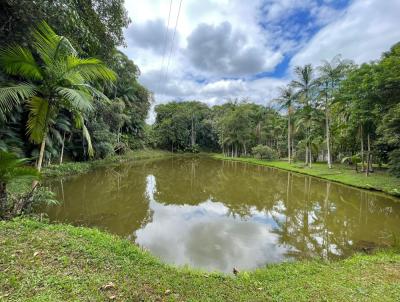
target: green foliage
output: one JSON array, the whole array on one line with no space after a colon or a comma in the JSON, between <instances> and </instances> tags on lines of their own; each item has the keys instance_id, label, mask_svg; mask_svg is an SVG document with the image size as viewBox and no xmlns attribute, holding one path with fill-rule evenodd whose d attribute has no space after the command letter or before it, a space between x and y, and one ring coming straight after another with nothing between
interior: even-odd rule
<instances>
[{"instance_id":1,"label":"green foliage","mask_svg":"<svg viewBox=\"0 0 400 302\"><path fill-rule=\"evenodd\" d=\"M3 151L0 151L0 182L6 184L14 180L22 178L36 179L39 177L39 173L34 169L26 165L27 159L19 159L15 154Z\"/></svg>"},{"instance_id":2,"label":"green foliage","mask_svg":"<svg viewBox=\"0 0 400 302\"><path fill-rule=\"evenodd\" d=\"M400 149L396 149L390 153L390 159L389 164L390 168L389 171L394 175L398 177L400 177Z\"/></svg>"},{"instance_id":3,"label":"green foliage","mask_svg":"<svg viewBox=\"0 0 400 302\"><path fill-rule=\"evenodd\" d=\"M85 56L99 56L110 62L110 55L113 51L115 47L123 45L124 41L123 32L123 28L127 27L130 22L124 4L124 0L111 0L107 1L99 0L88 1L78 0L61 0L57 1L47 0L38 1L24 0L6 0L1 2L0 7L0 24L4 25L0 33L0 39L3 45L14 43L21 44L25 46L29 44L31 40L30 36L26 34L26 30L45 19L61 35L69 38L70 40L78 49L79 54Z\"/></svg>"},{"instance_id":4,"label":"green foliage","mask_svg":"<svg viewBox=\"0 0 400 302\"><path fill-rule=\"evenodd\" d=\"M211 116L211 111L205 104L198 102L193 101L189 102L173 102L156 106L155 111L157 115L155 124L154 125L155 139L158 146L173 151L179 151L190 150L190 152L194 151L199 148L213 148L213 137L209 131L211 130L207 121Z\"/></svg>"},{"instance_id":5,"label":"green foliage","mask_svg":"<svg viewBox=\"0 0 400 302\"><path fill-rule=\"evenodd\" d=\"M258 145L252 148L252 153L256 158L268 160L274 160L278 159L278 153L274 150L268 146L262 145Z\"/></svg>"},{"instance_id":6,"label":"green foliage","mask_svg":"<svg viewBox=\"0 0 400 302\"><path fill-rule=\"evenodd\" d=\"M115 80L116 76L114 72L103 65L99 59L81 59L76 56L76 51L65 37L59 36L43 21L33 32L34 40L32 46L35 53L39 56L40 60L36 61L29 49L18 46L10 46L0 50L0 65L6 73L23 78L29 81L36 80L30 84L31 91L27 105L29 116L27 123L27 131L31 140L38 144L45 139L51 126L57 118L59 111L66 110L75 116L76 126L82 128L83 136L87 141L89 154L93 153L89 133L84 123L82 114L91 109L92 94L103 95L90 85L89 81L101 80L110 81ZM6 107L12 107L10 100L17 101L7 95L7 91L11 91L9 87L20 88L20 93L15 95L21 97L20 101L27 97L26 88L16 85L0 88L0 103L7 103Z\"/></svg>"},{"instance_id":7,"label":"green foliage","mask_svg":"<svg viewBox=\"0 0 400 302\"><path fill-rule=\"evenodd\" d=\"M33 180L39 178L39 174L37 170L31 167L26 166L26 159L19 159L15 154L3 151L0 151L0 219L6 213L7 213L11 203L8 197L8 193L7 186L13 181L17 181L22 179L26 179Z\"/></svg>"},{"instance_id":8,"label":"green foliage","mask_svg":"<svg viewBox=\"0 0 400 302\"><path fill-rule=\"evenodd\" d=\"M400 257L398 253L388 251L370 255L356 255L345 260L332 262L316 261L291 262L273 265L250 272L239 273L237 277L215 273L209 273L188 268L177 268L163 264L152 256L127 240L93 229L57 224L51 224L25 219L18 219L13 221L0 223L0 236L2 243L0 254L3 270L0 270L0 294L8 299L18 301L31 300L56 301L97 301L110 300L110 295L116 295L121 301L154 301L158 300L205 301L375 301L396 301L400 295L400 289L398 284ZM111 281L116 287L109 290L99 290ZM43 283L54 285L43 287Z\"/></svg>"}]
</instances>

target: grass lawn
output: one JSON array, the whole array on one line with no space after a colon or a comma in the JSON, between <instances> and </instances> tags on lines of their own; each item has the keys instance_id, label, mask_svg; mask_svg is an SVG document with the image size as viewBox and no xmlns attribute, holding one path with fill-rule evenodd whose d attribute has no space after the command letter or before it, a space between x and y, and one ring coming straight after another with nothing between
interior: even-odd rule
<instances>
[{"instance_id":1,"label":"grass lawn","mask_svg":"<svg viewBox=\"0 0 400 302\"><path fill-rule=\"evenodd\" d=\"M250 273L242 272L236 277L216 273L212 274L183 268L179 269L162 263L130 242L94 229L75 227L61 224L53 225L25 219L11 221L0 221L0 301L198 301L400 301L400 255L393 252L382 252L372 255L357 255L346 260L334 262L307 261L274 265Z\"/></svg>"},{"instance_id":2,"label":"grass lawn","mask_svg":"<svg viewBox=\"0 0 400 302\"><path fill-rule=\"evenodd\" d=\"M66 162L61 165L57 164L46 166L42 169L42 178L61 177L86 173L99 167L118 165L122 163L127 162L144 159L161 158L175 155L170 152L159 150L145 149L147 150L139 150L131 151L123 155L114 156L103 159L80 162ZM12 182L7 188L10 194L18 194L26 192L31 189L31 181L24 179Z\"/></svg>"},{"instance_id":3,"label":"grass lawn","mask_svg":"<svg viewBox=\"0 0 400 302\"><path fill-rule=\"evenodd\" d=\"M396 196L400 196L400 178L396 178L385 171L378 171L371 173L368 177L363 173L356 173L355 169L350 169L348 166L340 164L334 164L332 169L328 168L326 163L313 163L312 168L304 167L304 163L294 163L290 164L284 161L269 161L246 157L236 158L226 157L219 155L213 155L214 158L226 160L231 160L266 166L278 168L295 172L309 175L329 180L360 188L369 189L380 191Z\"/></svg>"}]
</instances>

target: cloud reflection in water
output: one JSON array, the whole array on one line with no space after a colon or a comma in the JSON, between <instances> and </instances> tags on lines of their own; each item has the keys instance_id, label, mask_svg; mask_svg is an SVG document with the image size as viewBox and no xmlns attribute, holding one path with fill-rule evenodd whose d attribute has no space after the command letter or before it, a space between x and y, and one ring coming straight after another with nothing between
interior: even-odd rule
<instances>
[{"instance_id":1,"label":"cloud reflection in water","mask_svg":"<svg viewBox=\"0 0 400 302\"><path fill-rule=\"evenodd\" d=\"M149 250L164 261L178 265L189 265L209 270L217 270L229 272L235 267L242 269L252 269L270 263L284 261L289 248L278 244L278 235L272 232L276 224L270 214L252 209L251 216L245 218L230 214L229 210L223 203L207 200L195 206L189 205L167 205L155 199L156 187L156 178L152 175L148 175L146 181L146 194L149 201L149 209L152 213L152 220L141 228L136 231L136 242Z\"/></svg>"}]
</instances>

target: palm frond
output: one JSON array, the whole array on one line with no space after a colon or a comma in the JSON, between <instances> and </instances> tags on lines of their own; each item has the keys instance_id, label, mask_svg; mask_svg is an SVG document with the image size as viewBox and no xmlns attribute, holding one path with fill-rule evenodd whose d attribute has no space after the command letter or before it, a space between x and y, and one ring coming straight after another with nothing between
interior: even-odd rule
<instances>
[{"instance_id":1,"label":"palm frond","mask_svg":"<svg viewBox=\"0 0 400 302\"><path fill-rule=\"evenodd\" d=\"M115 81L117 77L114 71L113 71L104 65L101 60L94 58L89 58L83 59L76 56L67 56L67 62L68 70L64 76L64 79L69 81L74 78L78 73L82 77L87 81L92 81L96 80L101 79L108 81Z\"/></svg>"},{"instance_id":2,"label":"palm frond","mask_svg":"<svg viewBox=\"0 0 400 302\"><path fill-rule=\"evenodd\" d=\"M33 36L34 40L33 46L35 50L39 55L46 65L50 65L54 62L57 52L58 47L61 41L61 37L56 34L53 30L47 23L43 21L37 27L33 32Z\"/></svg>"},{"instance_id":3,"label":"palm frond","mask_svg":"<svg viewBox=\"0 0 400 302\"><path fill-rule=\"evenodd\" d=\"M31 97L35 94L35 86L27 83L23 83L19 84L16 84L12 86L0 87L0 111L7 112L11 110L15 106L19 104L23 101Z\"/></svg>"},{"instance_id":4,"label":"palm frond","mask_svg":"<svg viewBox=\"0 0 400 302\"><path fill-rule=\"evenodd\" d=\"M65 87L57 89L57 92L61 98L65 100L68 104L67 103L67 107L71 107L78 110L85 112L89 111L93 109L93 107L91 103L92 96L86 92L82 90L75 89L69 88L63 88Z\"/></svg>"},{"instance_id":5,"label":"palm frond","mask_svg":"<svg viewBox=\"0 0 400 302\"><path fill-rule=\"evenodd\" d=\"M91 137L88 130L85 125L84 123L82 126L82 130L83 136L86 140L88 145L88 153L90 157L93 157L94 153L94 151L91 140Z\"/></svg>"},{"instance_id":6,"label":"palm frond","mask_svg":"<svg viewBox=\"0 0 400 302\"><path fill-rule=\"evenodd\" d=\"M40 68L37 64L30 50L19 46L12 46L0 50L0 65L4 71L8 74L22 77L26 79L33 80L39 80L44 79Z\"/></svg>"},{"instance_id":7,"label":"palm frond","mask_svg":"<svg viewBox=\"0 0 400 302\"><path fill-rule=\"evenodd\" d=\"M50 131L51 138L54 138L59 145L61 145L63 141L63 139L60 133L57 129L53 128L50 128L49 133Z\"/></svg>"},{"instance_id":8,"label":"palm frond","mask_svg":"<svg viewBox=\"0 0 400 302\"><path fill-rule=\"evenodd\" d=\"M41 97L34 96L29 103L29 108L30 110L27 125L27 131L31 140L36 143L40 143L44 136L48 125L49 107L49 102Z\"/></svg>"},{"instance_id":9,"label":"palm frond","mask_svg":"<svg viewBox=\"0 0 400 302\"><path fill-rule=\"evenodd\" d=\"M89 132L86 126L85 125L83 115L79 112L74 112L74 116L73 116L75 127L79 129L82 129L82 134L88 145L88 153L91 158L94 154L94 151L93 146L91 141L91 137Z\"/></svg>"},{"instance_id":10,"label":"palm frond","mask_svg":"<svg viewBox=\"0 0 400 302\"><path fill-rule=\"evenodd\" d=\"M94 96L104 101L109 102L110 102L110 100L107 96L97 89L92 86L88 84L77 84L72 86L75 88L83 88L89 92Z\"/></svg>"}]
</instances>

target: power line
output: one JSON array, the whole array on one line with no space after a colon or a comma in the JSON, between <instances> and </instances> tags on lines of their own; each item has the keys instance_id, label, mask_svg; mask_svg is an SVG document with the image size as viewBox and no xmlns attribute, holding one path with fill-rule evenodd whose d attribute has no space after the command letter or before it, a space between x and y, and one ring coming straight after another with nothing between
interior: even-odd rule
<instances>
[{"instance_id":1,"label":"power line","mask_svg":"<svg viewBox=\"0 0 400 302\"><path fill-rule=\"evenodd\" d=\"M170 21L171 12L172 4L173 0L170 0L169 10L167 22L167 26L165 31L164 40L163 44L164 44L162 60L161 67L161 71L162 71L164 63L165 56L167 48L168 33Z\"/></svg>"},{"instance_id":2,"label":"power line","mask_svg":"<svg viewBox=\"0 0 400 302\"><path fill-rule=\"evenodd\" d=\"M173 39L172 37L170 52L167 65L165 77L165 80L167 80L168 75L168 71L173 49L174 43L176 32L177 27L180 14L181 6L183 0L180 0L178 11L177 17L176 19L175 26L173 34Z\"/></svg>"}]
</instances>

